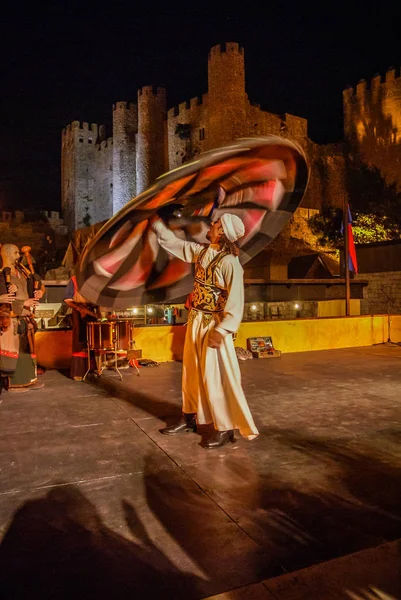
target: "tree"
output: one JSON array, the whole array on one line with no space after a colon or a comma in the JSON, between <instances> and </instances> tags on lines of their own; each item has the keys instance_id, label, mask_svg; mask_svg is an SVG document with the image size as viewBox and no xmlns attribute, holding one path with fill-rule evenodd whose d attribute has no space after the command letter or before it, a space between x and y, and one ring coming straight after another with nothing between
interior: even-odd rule
<instances>
[{"instance_id":1,"label":"tree","mask_svg":"<svg viewBox=\"0 0 401 600\"><path fill-rule=\"evenodd\" d=\"M348 157L346 173L346 185L352 214L354 239L356 243L368 243L401 239L401 193L397 191L397 182L388 183L377 167L367 165L359 161L355 161ZM343 235L341 230L342 218L342 210L324 207L322 213L311 217L308 222L312 232L316 235L323 246L340 247L343 243Z\"/></svg>"},{"instance_id":2,"label":"tree","mask_svg":"<svg viewBox=\"0 0 401 600\"><path fill-rule=\"evenodd\" d=\"M401 231L400 226L389 217L385 215L380 215L372 213L364 213L360 211L352 211L353 227L353 234L355 243L367 243L387 241L401 238ZM324 213L311 217L308 221L311 231L317 236L319 243L323 246L338 248L343 245L343 235L342 230L343 210L330 208L323 211Z\"/></svg>"}]
</instances>

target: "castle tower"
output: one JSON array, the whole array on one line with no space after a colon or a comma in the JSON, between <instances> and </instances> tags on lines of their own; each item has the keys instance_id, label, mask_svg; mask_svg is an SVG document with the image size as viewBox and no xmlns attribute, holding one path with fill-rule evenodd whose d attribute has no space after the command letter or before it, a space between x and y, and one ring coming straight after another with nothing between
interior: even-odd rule
<instances>
[{"instance_id":1,"label":"castle tower","mask_svg":"<svg viewBox=\"0 0 401 600\"><path fill-rule=\"evenodd\" d=\"M245 79L244 50L236 43L228 42L224 44L215 46L210 50L208 60L208 125L205 134L206 149L211 149L231 142L237 138L247 134L247 96L245 92Z\"/></svg>"},{"instance_id":2,"label":"castle tower","mask_svg":"<svg viewBox=\"0 0 401 600\"><path fill-rule=\"evenodd\" d=\"M360 80L354 91L351 87L343 92L344 128L345 138L349 143L355 155L365 164L379 169L382 175L389 184L396 183L399 191L401 188L401 78L394 68L390 67L386 73L384 82L378 73L368 84L365 80Z\"/></svg>"},{"instance_id":3,"label":"castle tower","mask_svg":"<svg viewBox=\"0 0 401 600\"><path fill-rule=\"evenodd\" d=\"M61 191L62 195L62 208L64 221L70 232L96 222L94 190L94 161L95 145L97 141L99 129L97 124L80 123L79 121L74 121L62 131Z\"/></svg>"},{"instance_id":4,"label":"castle tower","mask_svg":"<svg viewBox=\"0 0 401 600\"><path fill-rule=\"evenodd\" d=\"M143 191L153 183L157 177L163 174L166 170L167 163L166 150L166 90L160 87L155 89L151 85L138 90L138 123L137 146L137 166L136 170L137 190L137 194Z\"/></svg>"},{"instance_id":5,"label":"castle tower","mask_svg":"<svg viewBox=\"0 0 401 600\"><path fill-rule=\"evenodd\" d=\"M136 195L136 136L138 123L137 116L137 107L134 103L118 102L113 107L113 170L112 209L113 215L121 209L130 199Z\"/></svg>"}]
</instances>

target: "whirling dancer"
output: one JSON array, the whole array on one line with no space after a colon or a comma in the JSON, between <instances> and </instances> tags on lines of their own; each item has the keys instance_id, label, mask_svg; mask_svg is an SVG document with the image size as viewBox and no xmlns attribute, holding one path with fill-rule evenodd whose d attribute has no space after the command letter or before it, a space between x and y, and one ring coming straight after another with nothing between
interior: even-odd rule
<instances>
[{"instance_id":1,"label":"whirling dancer","mask_svg":"<svg viewBox=\"0 0 401 600\"><path fill-rule=\"evenodd\" d=\"M159 244L167 251L183 261L195 263L195 279L184 347L182 389L183 399L182 417L178 423L160 430L163 434L172 435L191 430L195 431L198 424L214 424L215 434L202 445L209 449L218 448L234 440L234 430L238 430L243 437L254 439L258 433L241 386L241 376L232 336L238 329L242 319L244 302L243 269L238 260L239 250L235 242L244 235L245 229L242 220L236 215L226 213L213 223L207 235L210 245L206 246L177 238L158 216L152 219L152 229L156 233Z\"/></svg>"}]
</instances>

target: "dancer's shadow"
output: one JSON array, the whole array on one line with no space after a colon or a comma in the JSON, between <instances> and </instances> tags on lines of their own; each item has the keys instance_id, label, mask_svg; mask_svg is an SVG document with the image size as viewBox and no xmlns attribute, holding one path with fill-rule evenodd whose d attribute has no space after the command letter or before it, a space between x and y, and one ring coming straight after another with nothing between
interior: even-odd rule
<instances>
[{"instance_id":1,"label":"dancer's shadow","mask_svg":"<svg viewBox=\"0 0 401 600\"><path fill-rule=\"evenodd\" d=\"M200 597L196 591L196 577L182 572L174 566L164 553L156 547L147 535L133 507L127 503L123 505L127 520L139 543L128 540L110 529L104 524L94 505L75 486L62 486L51 489L44 498L28 501L17 511L0 547L0 597L8 600L15 599L39 600L56 599L79 599L86 600L106 598L124 599L143 598L187 599Z\"/></svg>"},{"instance_id":2,"label":"dancer's shadow","mask_svg":"<svg viewBox=\"0 0 401 600\"><path fill-rule=\"evenodd\" d=\"M229 489L225 492L231 511L247 522L248 527L254 540L261 544L288 572L380 544L401 537L401 468L398 458L400 449L396 444L400 442L399 431L379 431L374 444L368 439L347 440L319 437L306 432L268 427L260 427L261 436L269 440L269 463L256 475L252 464L248 474L245 470L246 463L238 465L235 456L230 454L225 458L225 469L231 468L238 478L244 468L242 478L250 483L248 487L237 487L232 495ZM289 468L287 456L297 462ZM275 462L274 454L285 458ZM286 446L289 451L288 455L284 454ZM263 457L257 457L258 465Z\"/></svg>"}]
</instances>

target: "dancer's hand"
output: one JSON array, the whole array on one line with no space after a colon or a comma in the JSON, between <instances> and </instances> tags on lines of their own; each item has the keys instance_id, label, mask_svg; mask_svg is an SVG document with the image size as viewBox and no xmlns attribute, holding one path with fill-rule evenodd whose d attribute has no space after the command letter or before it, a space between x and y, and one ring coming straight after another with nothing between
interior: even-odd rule
<instances>
[{"instance_id":1,"label":"dancer's hand","mask_svg":"<svg viewBox=\"0 0 401 600\"><path fill-rule=\"evenodd\" d=\"M209 335L208 340L208 346L216 349L220 347L224 339L222 334L215 330L212 330Z\"/></svg>"}]
</instances>

